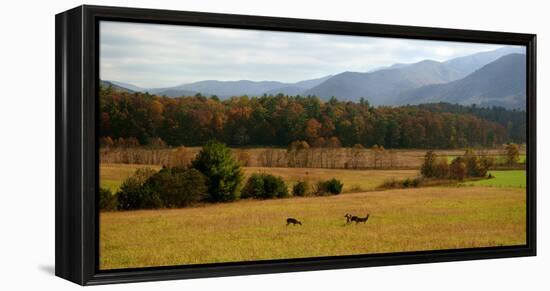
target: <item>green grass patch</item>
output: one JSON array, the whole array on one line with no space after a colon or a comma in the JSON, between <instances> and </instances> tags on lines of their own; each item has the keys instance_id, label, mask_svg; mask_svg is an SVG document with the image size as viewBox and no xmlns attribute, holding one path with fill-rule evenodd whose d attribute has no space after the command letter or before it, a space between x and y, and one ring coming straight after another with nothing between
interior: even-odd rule
<instances>
[{"instance_id":1,"label":"green grass patch","mask_svg":"<svg viewBox=\"0 0 550 291\"><path fill-rule=\"evenodd\" d=\"M472 186L498 187L505 187L526 188L526 170L497 170L489 172L494 178L462 183L461 185Z\"/></svg>"},{"instance_id":2,"label":"green grass patch","mask_svg":"<svg viewBox=\"0 0 550 291\"><path fill-rule=\"evenodd\" d=\"M120 180L110 180L102 179L100 182L100 187L106 189L110 190L112 193L116 193L119 190L122 183L122 181Z\"/></svg>"}]
</instances>

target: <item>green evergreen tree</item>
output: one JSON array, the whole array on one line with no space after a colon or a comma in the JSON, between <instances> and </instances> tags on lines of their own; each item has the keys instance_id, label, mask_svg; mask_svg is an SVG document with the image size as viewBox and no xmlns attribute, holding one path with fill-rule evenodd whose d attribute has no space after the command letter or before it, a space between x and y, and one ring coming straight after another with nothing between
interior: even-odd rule
<instances>
[{"instance_id":1,"label":"green evergreen tree","mask_svg":"<svg viewBox=\"0 0 550 291\"><path fill-rule=\"evenodd\" d=\"M240 166L237 160L232 157L230 149L225 145L221 143L209 141L202 149L191 163L191 167L196 169L206 176L210 202L222 202L233 201L238 198L238 192L243 178L243 174Z\"/></svg>"}]
</instances>

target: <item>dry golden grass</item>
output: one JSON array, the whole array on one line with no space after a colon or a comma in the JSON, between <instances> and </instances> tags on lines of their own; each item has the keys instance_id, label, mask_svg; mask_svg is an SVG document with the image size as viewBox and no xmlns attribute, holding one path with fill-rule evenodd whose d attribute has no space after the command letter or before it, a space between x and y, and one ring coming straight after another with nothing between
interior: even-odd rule
<instances>
[{"instance_id":1,"label":"dry golden grass","mask_svg":"<svg viewBox=\"0 0 550 291\"><path fill-rule=\"evenodd\" d=\"M159 266L326 256L462 248L526 244L526 224L525 189L514 188L456 187L433 187L427 188L358 193L327 197L314 197L259 201L244 201L182 209L100 213L100 269ZM343 215L348 212L360 216L370 213L371 217L366 224L346 225ZM286 217L295 217L303 222L303 226L285 226Z\"/></svg>"},{"instance_id":2,"label":"dry golden grass","mask_svg":"<svg viewBox=\"0 0 550 291\"><path fill-rule=\"evenodd\" d=\"M344 192L351 192L368 191L374 189L385 181L392 178L401 179L412 178L419 175L418 170L355 170L333 169L305 168L279 168L257 167L243 167L246 178L254 173L267 173L282 177L287 182L290 189L295 182L300 181L306 181L310 182L311 186L318 181L334 178L341 180L344 184ZM100 167L100 183L102 187L111 189L114 193L119 188L123 180L133 174L137 169L146 167L159 170L161 166L153 165L121 164L112 164L102 163Z\"/></svg>"},{"instance_id":3,"label":"dry golden grass","mask_svg":"<svg viewBox=\"0 0 550 291\"><path fill-rule=\"evenodd\" d=\"M373 190L385 181L393 178L398 179L414 178L419 175L419 170L355 170L333 169L303 168L278 168L256 167L245 167L244 170L247 176L254 173L266 173L282 177L289 185L289 187L299 181L308 181L312 187L316 182L336 178L340 180L344 185L343 192L357 192Z\"/></svg>"}]
</instances>

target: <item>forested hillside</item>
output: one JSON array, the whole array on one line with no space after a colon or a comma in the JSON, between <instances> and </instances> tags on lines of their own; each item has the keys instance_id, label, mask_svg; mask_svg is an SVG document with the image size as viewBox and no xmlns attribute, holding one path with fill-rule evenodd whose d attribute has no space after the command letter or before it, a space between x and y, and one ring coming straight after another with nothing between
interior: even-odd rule
<instances>
[{"instance_id":1,"label":"forested hillside","mask_svg":"<svg viewBox=\"0 0 550 291\"><path fill-rule=\"evenodd\" d=\"M497 109L503 114L497 114L493 117L489 114L459 106L438 109L432 106L371 107L365 99L359 102L339 101L335 98L325 102L314 96L289 96L235 97L222 101L216 98L207 98L199 95L191 97L172 98L155 96L145 93L128 93L108 87L100 90L100 135L115 141L120 138L135 138L141 146L159 138L170 145L177 146L181 145L190 146L202 145L209 140L215 139L233 146L288 146L292 141L304 140L314 147L352 146L358 144L368 147L376 144L389 148L458 148L474 146L490 147L507 142L524 142L524 137L514 125L520 115L526 113Z\"/></svg>"}]
</instances>

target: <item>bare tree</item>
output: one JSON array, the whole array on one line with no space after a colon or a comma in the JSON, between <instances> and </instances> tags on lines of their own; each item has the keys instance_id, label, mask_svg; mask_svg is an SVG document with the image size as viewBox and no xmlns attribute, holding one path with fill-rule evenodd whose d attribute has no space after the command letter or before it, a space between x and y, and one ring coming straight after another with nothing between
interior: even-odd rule
<instances>
[{"instance_id":1,"label":"bare tree","mask_svg":"<svg viewBox=\"0 0 550 291\"><path fill-rule=\"evenodd\" d=\"M379 146L375 144L371 149L373 162L373 167L376 168L380 167L383 159L384 153L385 155L385 150L383 146Z\"/></svg>"}]
</instances>

